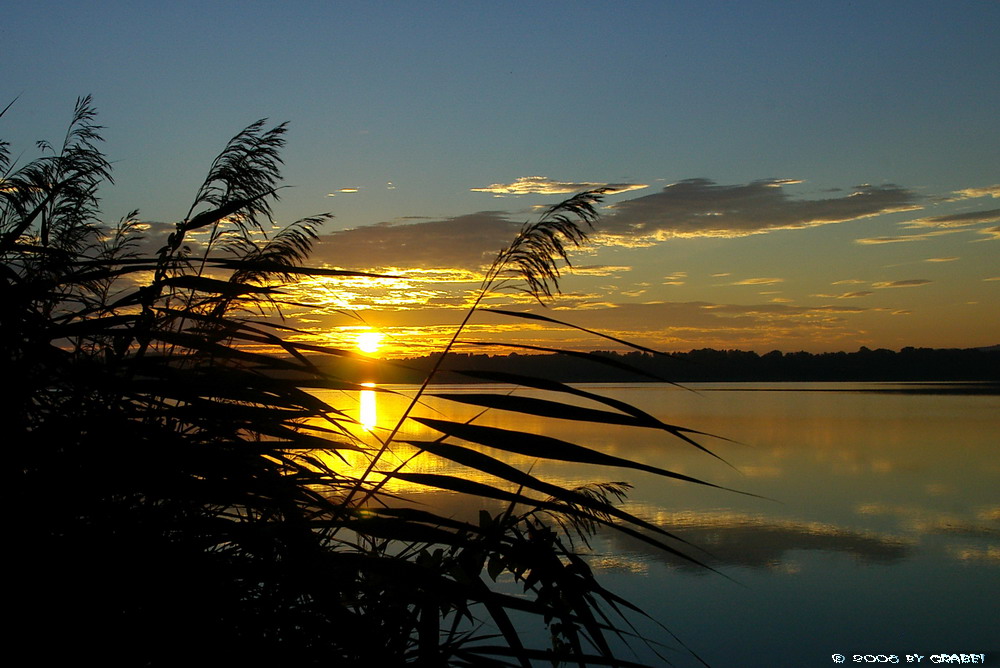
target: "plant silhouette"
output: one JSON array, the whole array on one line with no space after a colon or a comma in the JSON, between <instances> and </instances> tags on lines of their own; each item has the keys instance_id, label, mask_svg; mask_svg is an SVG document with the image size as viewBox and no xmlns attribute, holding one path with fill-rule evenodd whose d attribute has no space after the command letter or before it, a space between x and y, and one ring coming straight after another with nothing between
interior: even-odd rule
<instances>
[{"instance_id":1,"label":"plant silhouette","mask_svg":"<svg viewBox=\"0 0 1000 668\"><path fill-rule=\"evenodd\" d=\"M2 406L7 453L16 459L14 632L36 663L98 659L102 665L529 665L535 661L597 665L635 665L615 655L619 640L638 642L627 617L642 612L606 589L596 579L577 546L598 528L619 531L689 560L674 536L616 506L629 486L612 480L570 489L501 461L502 453L642 470L694 483L702 481L547 436L445 418L414 417L408 408L373 447L357 436L355 421L316 390L360 390L357 379L332 377L316 361L317 356L351 357L352 352L285 340L281 321L258 317L284 308L280 283L302 276L364 277L369 274L303 266L326 215L308 217L272 234L270 208L278 198L285 125L252 124L232 139L213 163L190 208L157 252L149 252L137 210L109 229L99 223L98 189L112 178L90 98L81 98L62 144L39 143L40 157L19 166L6 142L0 143L0 347L9 396ZM519 289L542 301L558 292L559 267L569 246L585 242L603 192L590 190L557 205L524 228L487 271L477 302L497 289ZM696 433L663 422L626 404L562 384L506 374L501 380L552 391L561 401L481 394L441 396L478 408L656 429L695 445ZM471 520L395 503L386 486L392 480L503 504ZM442 458L480 477L426 473L387 465L384 454L401 444L418 456ZM517 631L528 623L548 630L545 647L523 643ZM400 441L407 421L441 434L433 439ZM337 454L363 456L367 466L343 467ZM429 376L412 403L428 394ZM520 592L496 585L511 580Z\"/></svg>"}]
</instances>

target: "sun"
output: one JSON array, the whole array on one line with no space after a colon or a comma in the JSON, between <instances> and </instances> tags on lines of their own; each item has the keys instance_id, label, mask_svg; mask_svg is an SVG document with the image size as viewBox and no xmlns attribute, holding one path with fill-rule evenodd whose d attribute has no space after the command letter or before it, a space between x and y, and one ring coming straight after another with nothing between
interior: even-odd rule
<instances>
[{"instance_id":1,"label":"sun","mask_svg":"<svg viewBox=\"0 0 1000 668\"><path fill-rule=\"evenodd\" d=\"M357 334L356 341L356 345L360 351L371 354L375 353L379 350L383 336L381 332L367 331Z\"/></svg>"}]
</instances>

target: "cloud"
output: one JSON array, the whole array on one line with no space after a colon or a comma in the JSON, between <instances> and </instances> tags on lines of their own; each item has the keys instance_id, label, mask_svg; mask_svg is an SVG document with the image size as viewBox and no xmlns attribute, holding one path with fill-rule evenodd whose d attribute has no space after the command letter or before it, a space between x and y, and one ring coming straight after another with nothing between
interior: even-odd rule
<instances>
[{"instance_id":1,"label":"cloud","mask_svg":"<svg viewBox=\"0 0 1000 668\"><path fill-rule=\"evenodd\" d=\"M596 245L627 246L651 246L667 238L709 236L737 237L776 230L804 228L917 208L917 196L909 190L895 185L861 186L850 194L821 200L794 200L782 188L797 181L786 179L769 179L742 185L717 185L705 179L692 179L665 186L660 192L618 202L602 218L592 239ZM502 211L485 211L442 219L410 219L389 221L323 235L312 260L354 269L459 268L474 271L490 264L498 250L509 244L524 221L515 221ZM485 192L556 194L605 184L560 182L536 175L475 190ZM647 186L639 184L610 184L620 192ZM766 285L774 279L741 284Z\"/></svg>"},{"instance_id":2,"label":"cloud","mask_svg":"<svg viewBox=\"0 0 1000 668\"><path fill-rule=\"evenodd\" d=\"M781 341L809 341L811 345L849 339L858 332L853 319L874 309L859 307L831 305L794 305L787 302L771 302L746 305L705 302L675 302L653 301L640 304L630 303L605 304L589 310L582 310L566 300L559 300L553 311L571 309L574 324L599 330L618 337L663 349L682 349L686 347L731 347L738 341L754 340L754 347L775 347ZM580 343L593 349L594 340ZM529 311L553 314L529 306ZM572 333L562 330L560 335L573 337Z\"/></svg>"},{"instance_id":3,"label":"cloud","mask_svg":"<svg viewBox=\"0 0 1000 668\"><path fill-rule=\"evenodd\" d=\"M987 239L981 239L978 241L996 240L1000 240L1000 226L994 226L994 227L978 230L979 234L987 235Z\"/></svg>"},{"instance_id":4,"label":"cloud","mask_svg":"<svg viewBox=\"0 0 1000 668\"><path fill-rule=\"evenodd\" d=\"M850 299L865 297L874 293L871 291L857 291L853 292L842 293L837 295L827 294L815 294L810 296L821 298Z\"/></svg>"},{"instance_id":5,"label":"cloud","mask_svg":"<svg viewBox=\"0 0 1000 668\"><path fill-rule=\"evenodd\" d=\"M902 280L889 282L885 281L872 283L872 287L877 289L888 288L911 287L921 286L931 283L932 281L925 279L908 279L906 280Z\"/></svg>"},{"instance_id":6,"label":"cloud","mask_svg":"<svg viewBox=\"0 0 1000 668\"><path fill-rule=\"evenodd\" d=\"M827 349L855 345L867 318L878 317L876 309L826 304L811 306L786 303L729 304L708 302L622 301L597 295L565 295L548 309L543 309L526 300L517 310L568 320L578 325L663 350L680 350L709 347L721 349L750 346L761 352L775 348ZM304 314L288 313L294 324L300 315L310 320L302 328L320 333L358 324L344 315L344 309L357 309L367 324L381 328L392 336L418 342L427 337L445 338L461 320L474 294L472 287L456 297L428 286L420 288L428 298L412 294L415 290L393 287L365 301L360 293L349 303L314 309ZM468 333L471 340L550 345L579 350L592 350L609 344L582 332L551 324L530 325L494 314L487 309L480 312ZM397 294L412 300L404 308L388 307ZM510 300L498 299L493 306L509 308Z\"/></svg>"},{"instance_id":7,"label":"cloud","mask_svg":"<svg viewBox=\"0 0 1000 668\"><path fill-rule=\"evenodd\" d=\"M863 280L857 279L845 279L839 280L832 283L832 285L853 284L863 284L867 282Z\"/></svg>"},{"instance_id":8,"label":"cloud","mask_svg":"<svg viewBox=\"0 0 1000 668\"><path fill-rule=\"evenodd\" d=\"M900 224L907 228L948 228L965 227L973 225L1000 222L1000 208L994 209L961 213L942 216L923 218Z\"/></svg>"},{"instance_id":9,"label":"cloud","mask_svg":"<svg viewBox=\"0 0 1000 668\"><path fill-rule=\"evenodd\" d=\"M918 196L910 190L891 184L879 186L862 185L846 196L814 200L795 200L783 191L783 186L799 182L791 179L767 179L740 185L719 185L707 179L690 179L666 186L660 192L619 202L610 207L610 213L602 218L601 232L614 238L611 243L628 240L634 245L637 238L658 241L673 237L738 237L778 230L798 229L859 219L887 213L919 209Z\"/></svg>"},{"instance_id":10,"label":"cloud","mask_svg":"<svg viewBox=\"0 0 1000 668\"><path fill-rule=\"evenodd\" d=\"M933 230L914 234L855 239L855 243L867 245L924 241L938 236L966 231L972 226L1000 222L1000 209L985 210L922 218L900 223L902 227L909 229L929 229ZM984 234L992 234L989 230L979 230Z\"/></svg>"},{"instance_id":11,"label":"cloud","mask_svg":"<svg viewBox=\"0 0 1000 668\"><path fill-rule=\"evenodd\" d=\"M663 277L664 279L662 283L664 285L684 285L686 282L687 272L683 271L678 271Z\"/></svg>"},{"instance_id":12,"label":"cloud","mask_svg":"<svg viewBox=\"0 0 1000 668\"><path fill-rule=\"evenodd\" d=\"M445 268L423 269L409 268L405 273L405 278L408 284L419 283L479 283L483 277L479 271L457 268Z\"/></svg>"},{"instance_id":13,"label":"cloud","mask_svg":"<svg viewBox=\"0 0 1000 668\"><path fill-rule=\"evenodd\" d=\"M955 261L961 259L955 255L951 257L944 257L928 258L923 261L928 262L939 263Z\"/></svg>"},{"instance_id":14,"label":"cloud","mask_svg":"<svg viewBox=\"0 0 1000 668\"><path fill-rule=\"evenodd\" d=\"M758 278L748 278L728 284L731 285L771 285L782 282L786 279L780 278L767 278L762 277Z\"/></svg>"},{"instance_id":15,"label":"cloud","mask_svg":"<svg viewBox=\"0 0 1000 668\"><path fill-rule=\"evenodd\" d=\"M903 243L923 241L936 237L962 231L958 229L945 229L919 234L892 236L886 236L856 239L855 243L863 245L873 245L895 243Z\"/></svg>"},{"instance_id":16,"label":"cloud","mask_svg":"<svg viewBox=\"0 0 1000 668\"><path fill-rule=\"evenodd\" d=\"M446 219L404 223L385 222L322 235L311 257L311 261L352 269L385 270L391 268L450 268L477 269L490 264L498 251L511 242L520 227L520 223L510 221L503 212L486 211Z\"/></svg>"},{"instance_id":17,"label":"cloud","mask_svg":"<svg viewBox=\"0 0 1000 668\"><path fill-rule=\"evenodd\" d=\"M955 197L952 199L964 199L986 197L1000 198L1000 184L979 188L970 188L959 190L954 192Z\"/></svg>"},{"instance_id":18,"label":"cloud","mask_svg":"<svg viewBox=\"0 0 1000 668\"><path fill-rule=\"evenodd\" d=\"M869 310L861 307L823 305L817 306L792 306L785 304L766 303L748 305L701 302L660 302L641 304L619 304L615 307L616 323L628 323L637 330L659 330L665 322L671 323L671 327L677 325L729 325L741 321L752 321L756 323L775 322L786 319L808 319L820 314L852 314ZM596 315L596 323L607 317ZM561 301L555 310L560 310L564 307ZM541 311L533 306L532 311Z\"/></svg>"},{"instance_id":19,"label":"cloud","mask_svg":"<svg viewBox=\"0 0 1000 668\"><path fill-rule=\"evenodd\" d=\"M619 183L610 184L591 182L559 182L544 176L528 176L516 178L512 184L495 183L488 186L469 189L473 192L481 192L492 193L496 195L553 194L566 194L603 187L613 192L624 192L647 188L647 184Z\"/></svg>"},{"instance_id":20,"label":"cloud","mask_svg":"<svg viewBox=\"0 0 1000 668\"><path fill-rule=\"evenodd\" d=\"M631 266L603 265L574 265L571 270L572 274L579 275L597 276L601 277L612 276L633 270Z\"/></svg>"}]
</instances>

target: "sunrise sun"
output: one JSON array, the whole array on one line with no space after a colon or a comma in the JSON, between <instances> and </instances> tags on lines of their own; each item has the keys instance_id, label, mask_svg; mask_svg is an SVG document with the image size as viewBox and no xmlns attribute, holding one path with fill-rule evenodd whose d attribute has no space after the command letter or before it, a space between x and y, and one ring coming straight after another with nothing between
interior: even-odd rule
<instances>
[{"instance_id":1,"label":"sunrise sun","mask_svg":"<svg viewBox=\"0 0 1000 668\"><path fill-rule=\"evenodd\" d=\"M370 354L375 353L379 350L383 334L378 332L370 331L358 333L356 340L356 345L360 351Z\"/></svg>"}]
</instances>

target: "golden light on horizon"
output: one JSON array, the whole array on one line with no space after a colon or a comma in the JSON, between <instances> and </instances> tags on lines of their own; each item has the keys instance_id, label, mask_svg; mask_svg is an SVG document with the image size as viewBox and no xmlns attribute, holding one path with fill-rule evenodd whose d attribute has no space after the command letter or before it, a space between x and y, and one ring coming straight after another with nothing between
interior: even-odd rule
<instances>
[{"instance_id":1,"label":"golden light on horizon","mask_svg":"<svg viewBox=\"0 0 1000 668\"><path fill-rule=\"evenodd\" d=\"M356 344L359 350L365 353L372 354L378 352L381 346L381 342L383 338L383 334L375 331L365 331L357 334L356 339Z\"/></svg>"}]
</instances>

